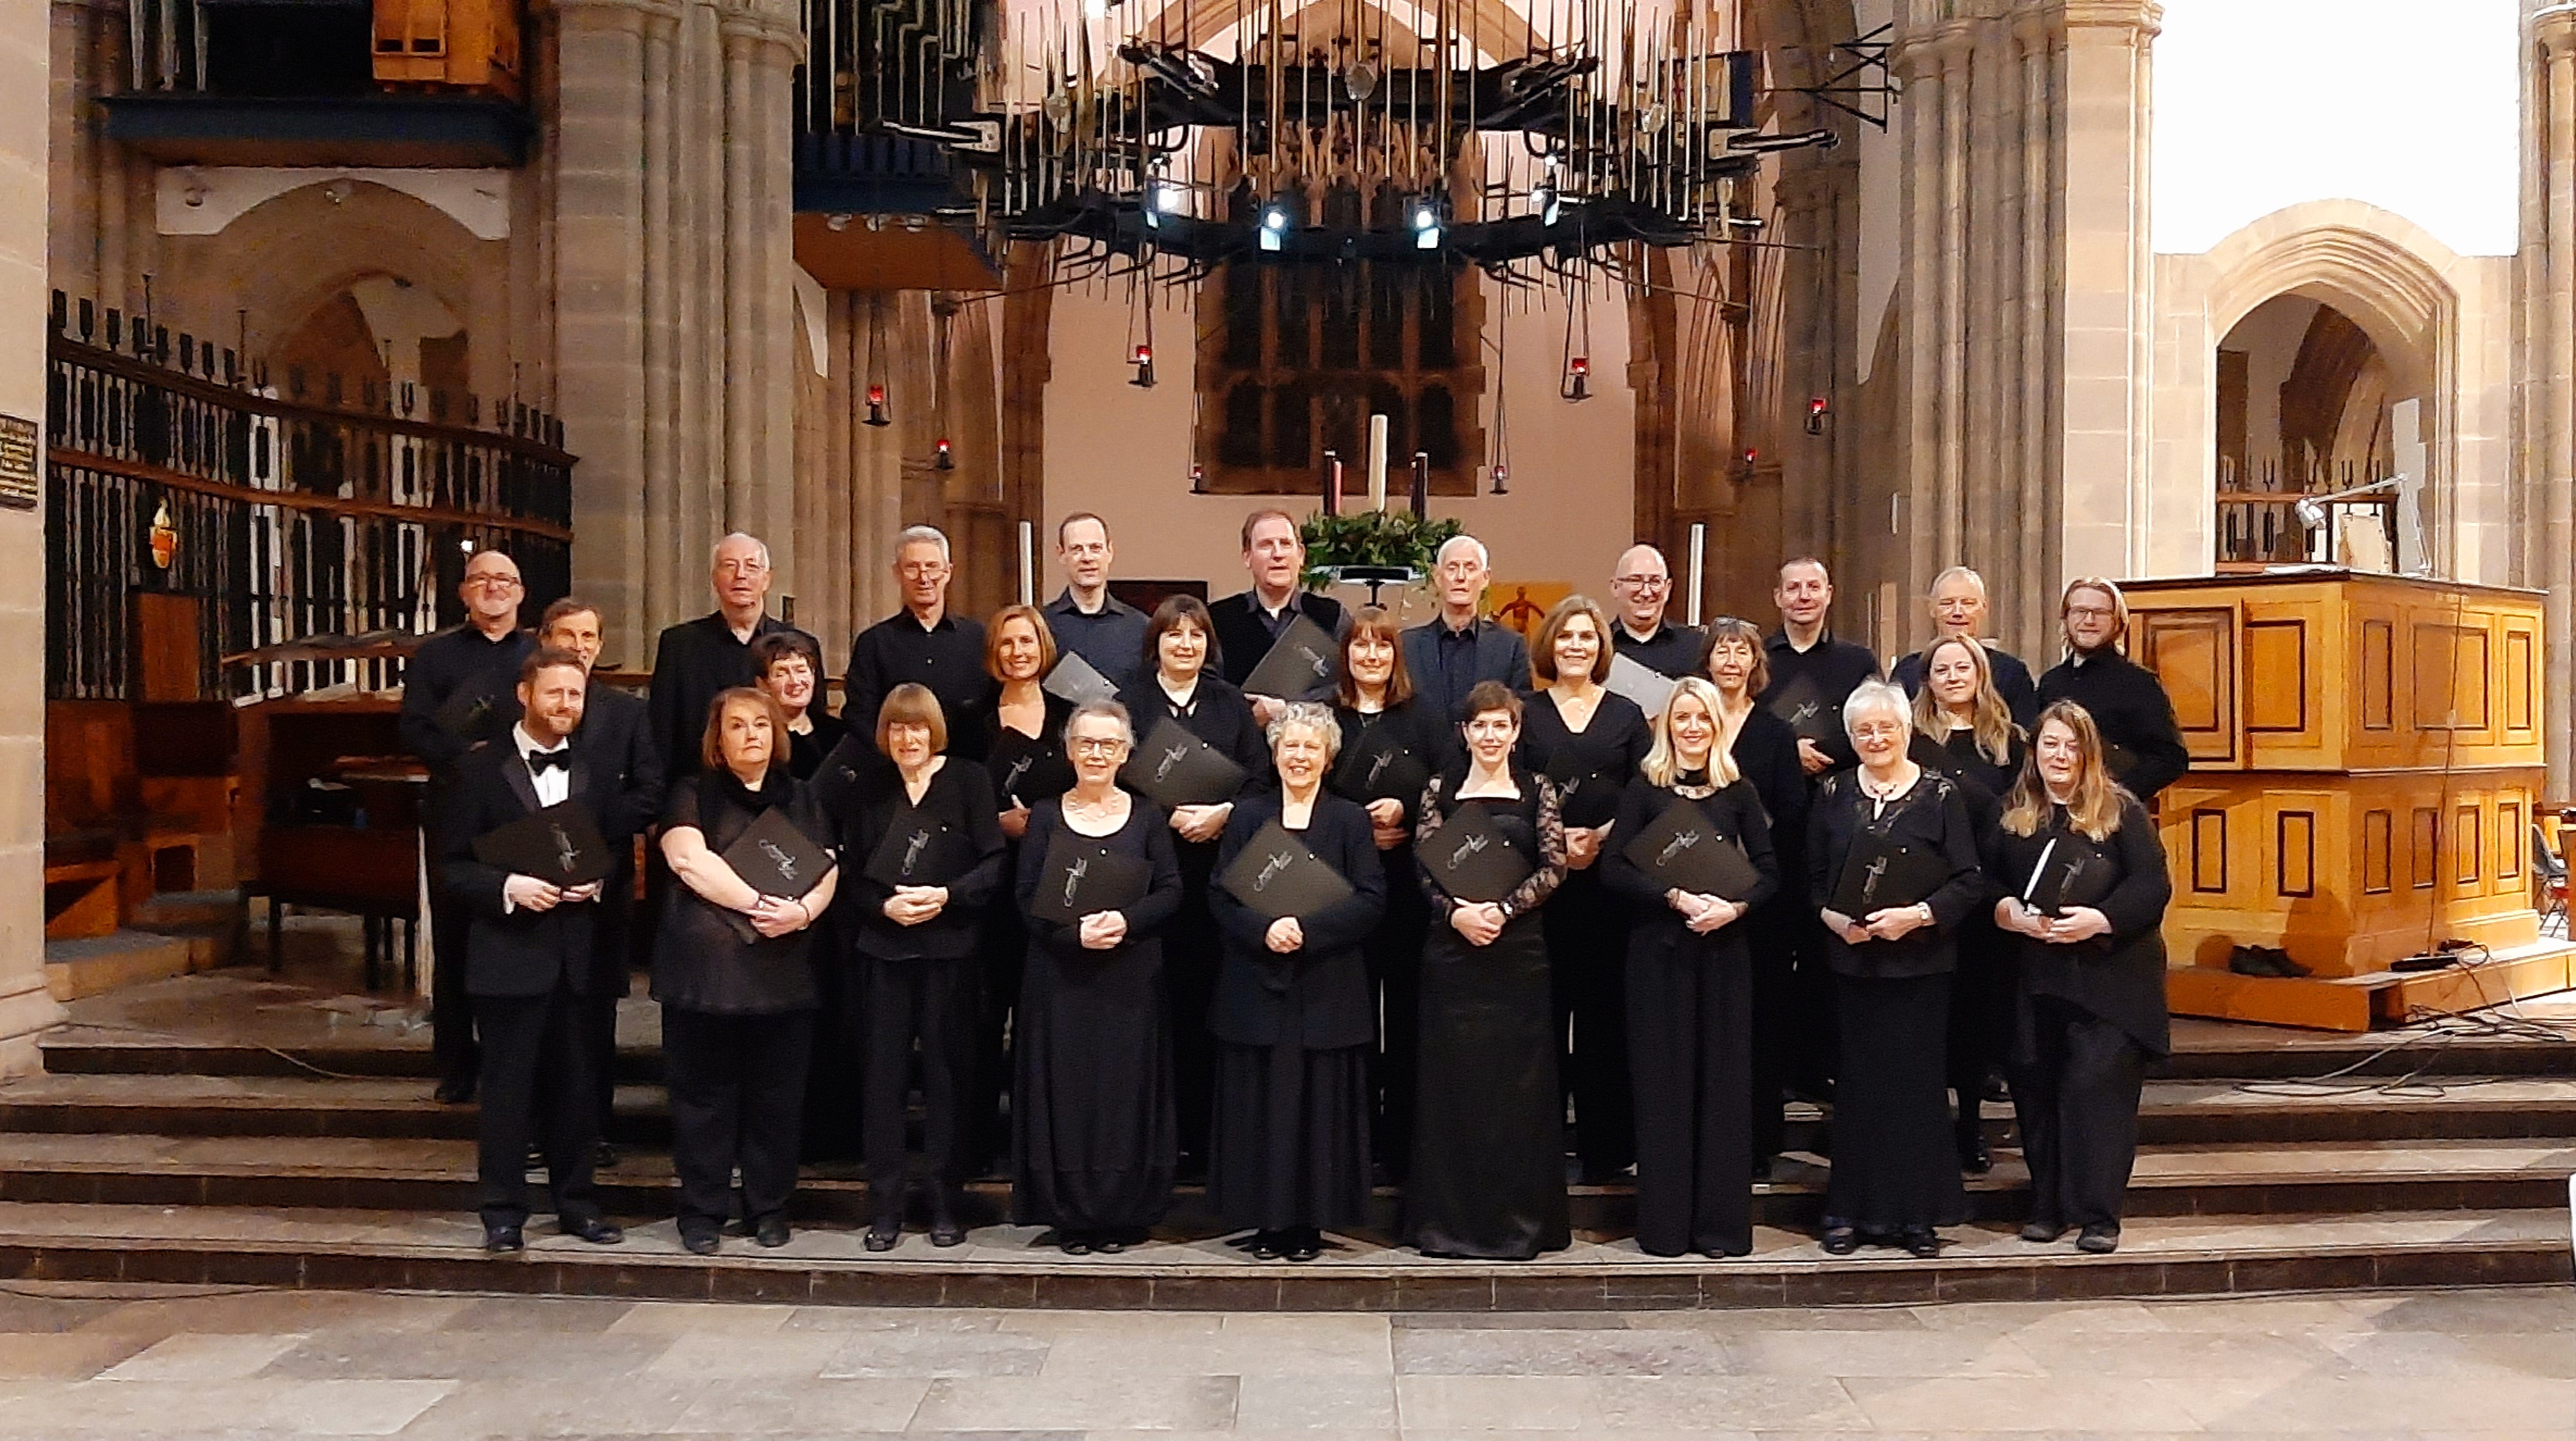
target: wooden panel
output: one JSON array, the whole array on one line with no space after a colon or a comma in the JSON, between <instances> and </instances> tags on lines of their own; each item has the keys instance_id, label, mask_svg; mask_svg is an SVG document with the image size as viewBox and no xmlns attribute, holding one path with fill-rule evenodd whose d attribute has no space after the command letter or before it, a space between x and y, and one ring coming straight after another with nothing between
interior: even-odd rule
<instances>
[{"instance_id":1,"label":"wooden panel","mask_svg":"<svg viewBox=\"0 0 2576 1441\"><path fill-rule=\"evenodd\" d=\"M2174 706L2177 722L2194 763L2233 764L2237 759L2235 607L2211 607L2148 612L2137 616L2141 664L2158 674Z\"/></svg>"},{"instance_id":2,"label":"wooden panel","mask_svg":"<svg viewBox=\"0 0 2576 1441\"><path fill-rule=\"evenodd\" d=\"M2364 894L2387 894L2393 889L2392 865L2393 819L2391 812L2385 809L2372 809L2363 815L2362 881Z\"/></svg>"},{"instance_id":3,"label":"wooden panel","mask_svg":"<svg viewBox=\"0 0 2576 1441\"><path fill-rule=\"evenodd\" d=\"M2315 817L2312 812L2284 810L2276 815L2275 822L2275 893L2281 897L2310 898L2315 893Z\"/></svg>"},{"instance_id":4,"label":"wooden panel","mask_svg":"<svg viewBox=\"0 0 2576 1441\"><path fill-rule=\"evenodd\" d=\"M2412 813L2410 856L2410 876L2413 889L2429 889L2436 884L2438 877L2439 827L2437 810L2427 807L2416 807Z\"/></svg>"},{"instance_id":5,"label":"wooden panel","mask_svg":"<svg viewBox=\"0 0 2576 1441\"><path fill-rule=\"evenodd\" d=\"M2464 887L2477 885L2484 875L2481 835L2481 809L2473 803L2456 807L2454 845L2455 867L2455 883Z\"/></svg>"},{"instance_id":6,"label":"wooden panel","mask_svg":"<svg viewBox=\"0 0 2576 1441\"><path fill-rule=\"evenodd\" d=\"M2394 728L2394 629L2391 621L2374 619L2363 622L2361 636L2361 703L2360 724L2366 730L2389 730Z\"/></svg>"},{"instance_id":7,"label":"wooden panel","mask_svg":"<svg viewBox=\"0 0 2576 1441\"><path fill-rule=\"evenodd\" d=\"M2535 632L2527 628L2509 624L2504 633L2501 685L2503 696L2503 727L2509 731L2524 732L2535 730L2538 724L2535 701L2537 689L2537 649Z\"/></svg>"},{"instance_id":8,"label":"wooden panel","mask_svg":"<svg viewBox=\"0 0 2576 1441\"><path fill-rule=\"evenodd\" d=\"M2487 634L2483 629L2417 621L2412 630L2413 725L2422 730L2482 730L2488 725Z\"/></svg>"},{"instance_id":9,"label":"wooden panel","mask_svg":"<svg viewBox=\"0 0 2576 1441\"><path fill-rule=\"evenodd\" d=\"M2522 857L2526 843L2523 804L2519 801L2500 802L2497 809L2495 874L2500 882L2519 879L2522 869Z\"/></svg>"},{"instance_id":10,"label":"wooden panel","mask_svg":"<svg viewBox=\"0 0 2576 1441\"><path fill-rule=\"evenodd\" d=\"M2300 620L2248 621L2244 627L2246 654L2244 714L2245 729L2250 732L2302 732L2308 727L2308 683L2307 626Z\"/></svg>"},{"instance_id":11,"label":"wooden panel","mask_svg":"<svg viewBox=\"0 0 2576 1441\"><path fill-rule=\"evenodd\" d=\"M2222 894L2227 888L2227 841L2225 812L2218 810L2195 810L2192 814L2191 869L2193 891Z\"/></svg>"}]
</instances>

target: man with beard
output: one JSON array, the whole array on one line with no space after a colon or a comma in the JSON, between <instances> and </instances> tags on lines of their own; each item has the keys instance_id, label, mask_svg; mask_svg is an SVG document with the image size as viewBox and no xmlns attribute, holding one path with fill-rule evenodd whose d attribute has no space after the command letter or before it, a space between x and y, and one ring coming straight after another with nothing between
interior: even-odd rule
<instances>
[{"instance_id":1,"label":"man with beard","mask_svg":"<svg viewBox=\"0 0 2576 1441\"><path fill-rule=\"evenodd\" d=\"M2042 706L2066 699L2082 706L2097 724L2111 777L2152 809L2156 795L2186 773L2190 759L2175 719L2171 702L2158 677L2120 653L2128 624L2128 606L2116 583L2101 577L2081 577L2068 582L2060 605L2068 657L2041 677L2038 696Z\"/></svg>"}]
</instances>

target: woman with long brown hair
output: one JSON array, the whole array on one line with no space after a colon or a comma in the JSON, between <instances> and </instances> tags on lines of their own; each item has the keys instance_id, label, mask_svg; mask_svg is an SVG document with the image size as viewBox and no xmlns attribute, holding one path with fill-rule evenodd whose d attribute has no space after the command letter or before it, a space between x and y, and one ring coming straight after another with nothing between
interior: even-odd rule
<instances>
[{"instance_id":1,"label":"woman with long brown hair","mask_svg":"<svg viewBox=\"0 0 2576 1441\"><path fill-rule=\"evenodd\" d=\"M2018 964L2020 998L2011 1069L2013 1099L2032 1178L2032 1217L2020 1234L2033 1243L2055 1241L2069 1225L2080 1228L2078 1249L2101 1255L2118 1246L2122 1201L2134 1161L2143 1064L2170 1053L2161 923L2172 886L2158 834L2143 804L2109 777L2099 731L2083 707L2060 700L2042 709L2024 771L2007 799L1995 848L2005 894L1992 909Z\"/></svg>"}]
</instances>

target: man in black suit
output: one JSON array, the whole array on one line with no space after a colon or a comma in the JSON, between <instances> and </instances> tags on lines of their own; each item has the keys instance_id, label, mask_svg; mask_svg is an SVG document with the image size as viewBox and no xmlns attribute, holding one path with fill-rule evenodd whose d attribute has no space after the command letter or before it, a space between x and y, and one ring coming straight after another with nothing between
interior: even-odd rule
<instances>
[{"instance_id":1,"label":"man in black suit","mask_svg":"<svg viewBox=\"0 0 2576 1441\"><path fill-rule=\"evenodd\" d=\"M468 559L459 592L468 612L466 623L426 639L407 661L398 727L403 744L429 768L423 832L434 838L456 786L458 767L470 754L500 738L518 716L511 688L520 665L534 643L518 626L524 588L515 561L500 550L483 549ZM432 975L433 1058L439 1078L434 1095L443 1103L464 1104L474 1097L478 1064L473 1011L465 984L470 910L441 883L435 865L427 867Z\"/></svg>"},{"instance_id":2,"label":"man in black suit","mask_svg":"<svg viewBox=\"0 0 2576 1441\"><path fill-rule=\"evenodd\" d=\"M617 1159L607 1139L613 1115L615 1032L618 1005L628 991L629 967L634 948L634 840L658 819L663 793L662 765L651 737L647 704L641 698L612 686L586 687L584 710L572 744L589 770L589 795L596 799L598 825L617 866L603 883L594 920L594 987L588 994L587 1038L598 1106L596 1164L613 1167ZM602 647L602 623L596 607L568 596L549 605L539 625L539 645L574 655L588 676Z\"/></svg>"},{"instance_id":3,"label":"man in black suit","mask_svg":"<svg viewBox=\"0 0 2576 1441\"><path fill-rule=\"evenodd\" d=\"M2112 580L2082 576L2067 583L2060 602L2068 654L2066 659L2043 675L2038 686L2041 707L2064 699L2085 707L2098 728L2111 776L2152 809L2156 795L2186 774L2190 758L2167 693L2156 673L2133 662L2120 651L2130 620L2125 597Z\"/></svg>"},{"instance_id":4,"label":"man in black suit","mask_svg":"<svg viewBox=\"0 0 2576 1441\"><path fill-rule=\"evenodd\" d=\"M1463 723L1466 697L1476 684L1493 679L1519 692L1531 689L1533 679L1526 643L1518 633L1478 614L1479 605L1490 578L1489 556L1483 543L1463 533L1445 542L1436 555L1433 579L1440 598L1440 614L1433 620L1402 632L1403 654L1417 695L1430 697L1454 723Z\"/></svg>"},{"instance_id":5,"label":"man in black suit","mask_svg":"<svg viewBox=\"0 0 2576 1441\"><path fill-rule=\"evenodd\" d=\"M602 821L610 807L591 762L572 741L584 714L587 667L567 651L540 650L523 663L515 693L522 713L505 738L466 758L440 840L441 871L449 888L473 911L466 979L484 1045L478 1186L486 1249L497 1254L523 1250L522 1229L529 1213L524 1169L532 1131L541 1138L559 1229L594 1244L616 1244L624 1234L602 1216L592 1184L596 1109L586 1029L593 975L597 882L568 887L486 863L476 855L475 840L547 807L570 803Z\"/></svg>"},{"instance_id":6,"label":"man in black suit","mask_svg":"<svg viewBox=\"0 0 2576 1441\"><path fill-rule=\"evenodd\" d=\"M1307 553L1295 521L1285 511L1270 509L1253 512L1244 522L1241 533L1243 561L1253 583L1250 589L1212 602L1209 608L1224 679L1240 687L1259 665L1279 637L1301 614L1338 641L1348 630L1348 618L1339 601L1301 588ZM1281 711L1285 702L1275 697L1248 695L1257 721L1266 727Z\"/></svg>"},{"instance_id":7,"label":"man in black suit","mask_svg":"<svg viewBox=\"0 0 2576 1441\"><path fill-rule=\"evenodd\" d=\"M1930 645L1895 662L1888 676L1911 696L1920 692L1925 679L1926 656L1931 646L1953 638L1977 640L1987 655L1992 682L2015 722L2026 730L2034 725L2039 706L2036 683L2027 667L2018 657L1983 639L1988 612L1987 589L1980 573L1967 566L1950 566L1934 578L1928 600L1935 633Z\"/></svg>"},{"instance_id":8,"label":"man in black suit","mask_svg":"<svg viewBox=\"0 0 2576 1441\"><path fill-rule=\"evenodd\" d=\"M668 780L677 781L697 773L710 703L721 690L755 683L749 645L761 635L798 629L765 613L765 601L773 579L768 547L756 537L735 531L716 543L711 558L711 583L718 606L714 613L667 627L658 638L649 693L650 739Z\"/></svg>"},{"instance_id":9,"label":"man in black suit","mask_svg":"<svg viewBox=\"0 0 2576 1441\"><path fill-rule=\"evenodd\" d=\"M948 538L933 526L915 525L898 534L893 567L904 609L863 631L854 639L844 685L843 721L860 734L873 734L884 699L897 685L914 681L929 688L940 704L952 755L981 761L986 716L998 699L998 685L984 669L985 631L980 621L951 614L946 595L954 572Z\"/></svg>"}]
</instances>

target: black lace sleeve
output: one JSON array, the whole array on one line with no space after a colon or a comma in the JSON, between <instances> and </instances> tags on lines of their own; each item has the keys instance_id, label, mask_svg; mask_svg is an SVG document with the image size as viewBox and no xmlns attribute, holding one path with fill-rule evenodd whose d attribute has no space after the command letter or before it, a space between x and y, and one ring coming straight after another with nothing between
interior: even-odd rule
<instances>
[{"instance_id":1,"label":"black lace sleeve","mask_svg":"<svg viewBox=\"0 0 2576 1441\"><path fill-rule=\"evenodd\" d=\"M1557 785L1540 775L1528 777L1537 794L1536 831L1540 850L1539 867L1503 900L1506 915L1520 915L1544 903L1563 881L1567 872L1567 852Z\"/></svg>"}]
</instances>

